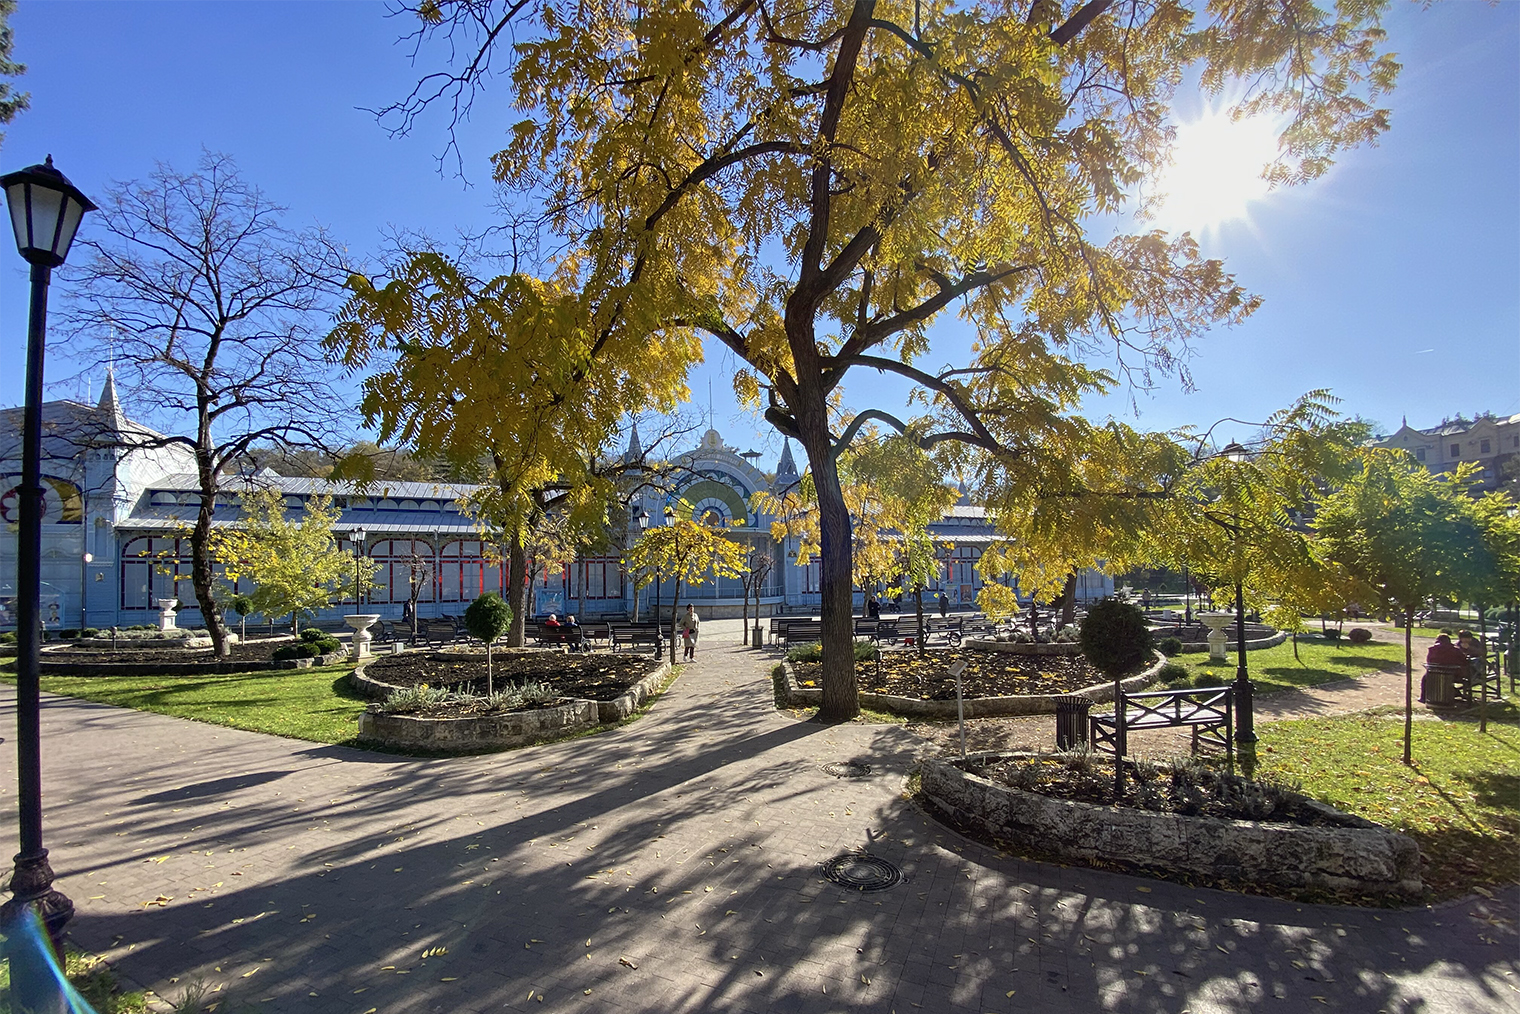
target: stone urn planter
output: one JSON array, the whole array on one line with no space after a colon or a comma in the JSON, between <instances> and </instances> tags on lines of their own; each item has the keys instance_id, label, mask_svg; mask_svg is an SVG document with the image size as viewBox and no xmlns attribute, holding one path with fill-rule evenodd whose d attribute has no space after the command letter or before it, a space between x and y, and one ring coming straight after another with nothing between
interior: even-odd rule
<instances>
[{"instance_id":1,"label":"stone urn planter","mask_svg":"<svg viewBox=\"0 0 1520 1014\"><path fill-rule=\"evenodd\" d=\"M381 618L379 614L349 614L344 616L345 623L352 628L355 632L352 638L351 656L355 661L369 656L372 636L367 629Z\"/></svg>"},{"instance_id":2,"label":"stone urn planter","mask_svg":"<svg viewBox=\"0 0 1520 1014\"><path fill-rule=\"evenodd\" d=\"M1207 639L1209 650L1210 661L1227 661L1227 646L1228 640L1225 629L1229 623L1235 619L1234 614L1226 612L1205 612L1197 614L1197 618L1209 628Z\"/></svg>"},{"instance_id":3,"label":"stone urn planter","mask_svg":"<svg viewBox=\"0 0 1520 1014\"><path fill-rule=\"evenodd\" d=\"M160 631L165 631L176 629L176 607L177 600L172 598L156 599L160 611L159 624Z\"/></svg>"}]
</instances>

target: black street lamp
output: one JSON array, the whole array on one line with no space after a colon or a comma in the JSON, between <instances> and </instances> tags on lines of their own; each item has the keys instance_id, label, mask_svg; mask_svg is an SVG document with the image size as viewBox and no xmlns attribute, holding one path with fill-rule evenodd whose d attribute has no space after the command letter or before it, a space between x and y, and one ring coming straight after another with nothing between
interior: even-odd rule
<instances>
[{"instance_id":1,"label":"black street lamp","mask_svg":"<svg viewBox=\"0 0 1520 1014\"><path fill-rule=\"evenodd\" d=\"M1254 689L1249 677L1245 639L1245 616L1243 600L1243 576L1239 562L1241 531L1237 520L1233 527L1237 556L1235 596L1238 667L1233 689L1237 720L1236 741L1245 744L1254 744L1257 740L1254 730L1253 697ZM1250 458L1247 450L1237 442L1231 442L1219 454L1236 465L1243 464Z\"/></svg>"},{"instance_id":2,"label":"black street lamp","mask_svg":"<svg viewBox=\"0 0 1520 1014\"><path fill-rule=\"evenodd\" d=\"M20 852L15 856L10 898L0 909L0 926L9 932L28 911L34 912L45 927L56 956L61 956L60 933L73 912L72 902L52 887L54 876L42 844L39 657L40 637L40 546L43 493L40 471L41 414L47 298L52 269L64 263L83 215L96 206L54 168L50 154L45 163L0 176L0 187L4 188L19 253L31 264L31 293L26 371L17 558L17 706L18 795ZM12 960L12 987L20 1005L40 1012L63 1008L56 980L46 971Z\"/></svg>"},{"instance_id":3,"label":"black street lamp","mask_svg":"<svg viewBox=\"0 0 1520 1014\"><path fill-rule=\"evenodd\" d=\"M640 505L633 514L632 518L641 533L648 530L650 522L649 513ZM637 578L635 578L632 593L633 597L632 610L632 621L637 623L639 614L639 586Z\"/></svg>"},{"instance_id":4,"label":"black street lamp","mask_svg":"<svg viewBox=\"0 0 1520 1014\"><path fill-rule=\"evenodd\" d=\"M356 578L355 593L356 610L362 605L361 576L361 564L364 548L367 538L367 533L364 528L359 528L350 533L350 538L354 545Z\"/></svg>"}]
</instances>

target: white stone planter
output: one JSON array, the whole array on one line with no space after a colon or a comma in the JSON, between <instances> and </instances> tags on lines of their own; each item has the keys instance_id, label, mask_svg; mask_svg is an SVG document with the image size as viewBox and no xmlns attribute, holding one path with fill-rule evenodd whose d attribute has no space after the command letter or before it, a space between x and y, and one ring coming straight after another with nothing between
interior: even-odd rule
<instances>
[{"instance_id":1,"label":"white stone planter","mask_svg":"<svg viewBox=\"0 0 1520 1014\"><path fill-rule=\"evenodd\" d=\"M1235 618L1234 614L1225 612L1205 612L1196 614L1197 618L1209 628L1207 639L1210 661L1227 661L1227 648L1228 638L1223 629Z\"/></svg>"},{"instance_id":2,"label":"white stone planter","mask_svg":"<svg viewBox=\"0 0 1520 1014\"><path fill-rule=\"evenodd\" d=\"M155 600L160 610L159 625L160 631L176 629L176 612L175 607L177 600L169 598Z\"/></svg>"},{"instance_id":3,"label":"white stone planter","mask_svg":"<svg viewBox=\"0 0 1520 1014\"><path fill-rule=\"evenodd\" d=\"M379 614L349 614L344 616L344 622L356 631L352 637L351 656L355 661L369 656L372 637L368 631L369 627L381 618Z\"/></svg>"}]
</instances>

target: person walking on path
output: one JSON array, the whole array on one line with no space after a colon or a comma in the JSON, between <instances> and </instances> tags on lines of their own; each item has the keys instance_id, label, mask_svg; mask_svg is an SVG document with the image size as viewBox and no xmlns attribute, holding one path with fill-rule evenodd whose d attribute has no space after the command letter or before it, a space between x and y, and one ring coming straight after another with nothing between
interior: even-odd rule
<instances>
[{"instance_id":1,"label":"person walking on path","mask_svg":"<svg viewBox=\"0 0 1520 1014\"><path fill-rule=\"evenodd\" d=\"M684 649L683 658L687 660L694 660L700 620L694 609L694 605L689 603L683 616L680 625Z\"/></svg>"},{"instance_id":2,"label":"person walking on path","mask_svg":"<svg viewBox=\"0 0 1520 1014\"><path fill-rule=\"evenodd\" d=\"M948 597L943 593L941 593L938 601L939 609L942 619L948 616Z\"/></svg>"}]
</instances>

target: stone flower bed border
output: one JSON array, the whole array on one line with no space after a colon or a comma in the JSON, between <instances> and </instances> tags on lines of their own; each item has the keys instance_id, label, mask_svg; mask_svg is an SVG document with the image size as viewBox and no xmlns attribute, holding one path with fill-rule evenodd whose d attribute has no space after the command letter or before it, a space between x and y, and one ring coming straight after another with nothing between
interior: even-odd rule
<instances>
[{"instance_id":1,"label":"stone flower bed border","mask_svg":"<svg viewBox=\"0 0 1520 1014\"><path fill-rule=\"evenodd\" d=\"M521 746L617 722L635 713L668 678L671 671L669 662L664 662L619 697L608 701L573 699L554 707L463 718L431 718L408 715L386 715L364 711L359 718L359 740L391 747L453 752ZM350 684L358 693L381 701L400 688L366 675L367 663L359 665L350 676Z\"/></svg>"},{"instance_id":2,"label":"stone flower bed border","mask_svg":"<svg viewBox=\"0 0 1520 1014\"><path fill-rule=\"evenodd\" d=\"M1057 701L1063 696L1082 696L1096 703L1112 701L1114 692L1114 682L1109 681L1089 686L1065 695L1022 695L964 699L965 718L1001 717L1055 713ZM957 717L956 701L932 701L861 691L858 696L861 705L869 709L912 717L948 719ZM785 698L779 703L790 707L822 705L822 690L798 687L792 664L783 662ZM1169 661L1158 653L1153 664L1142 673L1125 679L1121 685L1125 692L1137 691L1155 681L1160 670Z\"/></svg>"},{"instance_id":3,"label":"stone flower bed border","mask_svg":"<svg viewBox=\"0 0 1520 1014\"><path fill-rule=\"evenodd\" d=\"M1267 649L1284 643L1290 636L1289 632L1280 630L1266 637L1246 640L1245 645L1247 651ZM1206 641L1182 642L1181 654L1207 652L1210 647ZM1227 655L1233 655L1236 651L1232 627L1226 645ZM1158 641L1169 635L1162 630L1153 628L1153 633Z\"/></svg>"},{"instance_id":4,"label":"stone flower bed border","mask_svg":"<svg viewBox=\"0 0 1520 1014\"><path fill-rule=\"evenodd\" d=\"M1061 860L1086 865L1099 862L1133 871L1205 878L1217 884L1247 887L1254 885L1325 890L1400 899L1415 899L1422 893L1420 852L1412 838L1309 799L1308 805L1336 827L1318 827L1189 816L1076 802L1008 788L967 772L945 759L928 759L920 770L925 798L954 820ZM972 754L967 760L982 762L1036 755L1013 752Z\"/></svg>"},{"instance_id":5,"label":"stone flower bed border","mask_svg":"<svg viewBox=\"0 0 1520 1014\"><path fill-rule=\"evenodd\" d=\"M50 646L42 651L39 666L41 675L101 677L126 676L184 676L230 674L304 669L338 664L350 658L347 647L317 657L281 660L236 660L192 662L66 662L49 660L49 656L57 646ZM163 642L147 642L155 648L162 647ZM284 638L291 643L295 638ZM110 647L107 639L103 646Z\"/></svg>"}]
</instances>

